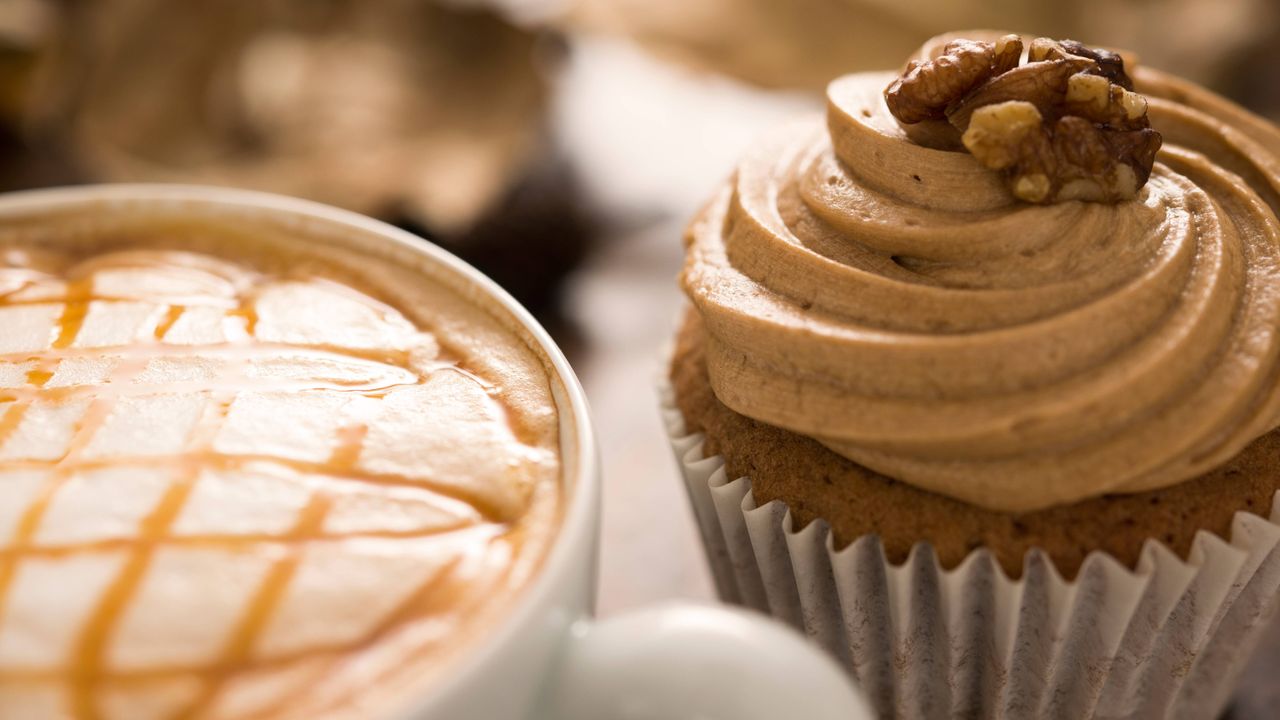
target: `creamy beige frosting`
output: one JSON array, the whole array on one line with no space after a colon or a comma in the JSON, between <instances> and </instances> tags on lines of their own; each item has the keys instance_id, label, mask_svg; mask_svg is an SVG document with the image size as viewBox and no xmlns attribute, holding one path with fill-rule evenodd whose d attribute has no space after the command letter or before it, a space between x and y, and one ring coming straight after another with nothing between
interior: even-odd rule
<instances>
[{"instance_id":1,"label":"creamy beige frosting","mask_svg":"<svg viewBox=\"0 0 1280 720\"><path fill-rule=\"evenodd\" d=\"M396 295L400 309L346 283L307 254L255 264L169 247L128 248L92 254L48 242L0 246L0 716L32 720L124 720L389 717L507 604L547 549L556 524L560 467L557 417L546 370L525 342L482 310L427 278L368 256L330 251L329 267L360 267L375 289Z\"/></svg>"},{"instance_id":2,"label":"creamy beige frosting","mask_svg":"<svg viewBox=\"0 0 1280 720\"><path fill-rule=\"evenodd\" d=\"M829 85L826 124L803 121L761 144L690 227L683 286L705 321L710 379L719 399L741 414L812 437L853 461L913 485L996 510L1029 511L1110 493L1130 493L1176 484L1222 463L1280 420L1280 130L1199 87L1151 70L1136 71L1137 89L1149 97L1151 123L1165 138L1156 168L1137 200L1114 205L1074 202L1036 207L1014 201L998 177L965 153L929 149L909 142L881 97L894 73L846 75Z\"/></svg>"}]
</instances>

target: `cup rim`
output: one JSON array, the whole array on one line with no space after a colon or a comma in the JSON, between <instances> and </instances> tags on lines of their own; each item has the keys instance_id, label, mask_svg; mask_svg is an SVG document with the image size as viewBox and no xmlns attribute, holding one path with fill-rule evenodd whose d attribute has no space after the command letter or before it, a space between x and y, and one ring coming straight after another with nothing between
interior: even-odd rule
<instances>
[{"instance_id":1,"label":"cup rim","mask_svg":"<svg viewBox=\"0 0 1280 720\"><path fill-rule=\"evenodd\" d=\"M424 259L474 286L526 332L536 351L547 363L558 412L569 414L568 425L561 416L561 448L566 448L565 427L572 426L572 456L564 458L561 480L567 496L557 533L533 579L506 610L494 628L472 642L422 692L422 698L406 707L407 717L427 716L476 672L492 661L557 593L557 583L580 561L577 549L592 539L600 490L598 449L584 390L561 350L531 313L497 283L466 262L426 238L355 212L313 201L267 192L194 184L142 183L105 183L14 191L0 194L0 224L22 213L67 209L105 203L187 203L209 207L219 205L309 219L376 237Z\"/></svg>"}]
</instances>

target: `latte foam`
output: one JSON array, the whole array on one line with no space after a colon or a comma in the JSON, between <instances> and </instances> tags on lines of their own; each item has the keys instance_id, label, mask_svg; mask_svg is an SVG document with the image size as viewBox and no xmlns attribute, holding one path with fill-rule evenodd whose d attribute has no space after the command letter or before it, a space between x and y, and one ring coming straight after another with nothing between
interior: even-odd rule
<instances>
[{"instance_id":1,"label":"latte foam","mask_svg":"<svg viewBox=\"0 0 1280 720\"><path fill-rule=\"evenodd\" d=\"M271 250L243 238L184 243L179 233L0 244L0 711L4 718L114 720L382 717L398 709L495 618L534 571L554 534L561 477L557 417L547 372L526 341L454 291L383 259L340 248Z\"/></svg>"}]
</instances>

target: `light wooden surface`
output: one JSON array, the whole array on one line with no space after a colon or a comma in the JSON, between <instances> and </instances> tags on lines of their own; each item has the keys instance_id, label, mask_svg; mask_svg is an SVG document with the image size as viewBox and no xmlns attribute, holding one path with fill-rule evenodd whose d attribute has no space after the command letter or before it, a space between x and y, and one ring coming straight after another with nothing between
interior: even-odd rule
<instances>
[{"instance_id":1,"label":"light wooden surface","mask_svg":"<svg viewBox=\"0 0 1280 720\"><path fill-rule=\"evenodd\" d=\"M713 593L692 515L660 422L655 386L662 355L683 300L674 280L680 260L678 235L667 235L665 225L652 232L636 235L607 248L576 286L573 305L581 309L580 321L589 351L576 367L585 386L598 431L604 476L604 500L598 607L603 615L670 599L713 600Z\"/></svg>"}]
</instances>

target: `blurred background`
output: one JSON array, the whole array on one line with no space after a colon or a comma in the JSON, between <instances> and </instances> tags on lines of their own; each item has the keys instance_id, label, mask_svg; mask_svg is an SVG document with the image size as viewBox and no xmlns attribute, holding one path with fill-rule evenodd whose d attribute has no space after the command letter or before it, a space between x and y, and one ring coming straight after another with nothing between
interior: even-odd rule
<instances>
[{"instance_id":1,"label":"blurred background","mask_svg":"<svg viewBox=\"0 0 1280 720\"><path fill-rule=\"evenodd\" d=\"M603 613L674 597L711 598L712 591L657 415L653 385L682 301L674 280L681 264L681 227L759 133L795 115L820 111L825 82L847 71L895 68L926 38L948 30L989 27L1131 49L1145 63L1190 77L1280 121L1280 0L1089 0L1041 3L1018 0L220 0L0 0L0 190L105 181L196 182L269 190L340 205L403 226L450 249L498 280L536 313L566 350L586 387L600 432L607 481L599 603ZM1237 718L1269 717L1280 704L1280 636L1264 652L1234 710Z\"/></svg>"}]
</instances>

